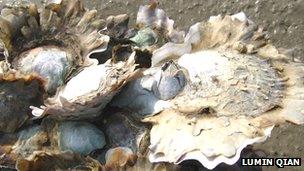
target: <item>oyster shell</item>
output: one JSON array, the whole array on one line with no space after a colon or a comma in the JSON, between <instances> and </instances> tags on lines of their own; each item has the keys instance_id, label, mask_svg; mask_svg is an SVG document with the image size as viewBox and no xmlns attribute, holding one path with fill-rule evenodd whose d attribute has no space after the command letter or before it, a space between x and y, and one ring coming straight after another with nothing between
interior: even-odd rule
<instances>
[{"instance_id":1,"label":"oyster shell","mask_svg":"<svg viewBox=\"0 0 304 171\"><path fill-rule=\"evenodd\" d=\"M135 74L135 63L134 54L126 61L111 62L106 56L104 60L108 62L99 64L98 60L90 57L93 54L104 52L107 48L110 37L101 33L100 30L103 25L103 21L97 14L97 10L86 10L81 0L64 1L50 1L43 8L39 9L34 5L30 5L24 9L20 7L3 9L1 20L7 24L1 26L5 31L1 33L0 37L3 43L4 51L6 55L7 63L12 67L10 70L26 75L34 73L45 81L45 89L49 94L43 105L39 106L31 105L32 113L35 117L42 117L46 114L56 115L60 118L88 118L98 116L100 112L125 83ZM114 17L115 21L121 18L125 22L126 15L119 17ZM112 29L118 29L120 25L114 25ZM95 77L91 77L97 73L101 73Z\"/></svg>"},{"instance_id":2,"label":"oyster shell","mask_svg":"<svg viewBox=\"0 0 304 171\"><path fill-rule=\"evenodd\" d=\"M46 152L37 152L33 154L31 158L18 160L18 161L15 168L21 171L33 171L37 170L38 171L42 169L40 168L46 168L50 170L101 170L102 167L99 162L89 157L85 157L75 154L69 152L58 154L50 154Z\"/></svg>"},{"instance_id":3,"label":"oyster shell","mask_svg":"<svg viewBox=\"0 0 304 171\"><path fill-rule=\"evenodd\" d=\"M242 149L248 145L266 140L274 126L287 120L299 124L303 123L304 116L302 112L303 100L300 96L303 86L300 71L304 68L303 64L293 62L291 58L281 53L272 45L268 41L267 33L246 18L243 12L232 16L218 16L210 17L209 21L195 24L190 29L183 42L178 44L170 42L153 52L152 67L145 72L143 77L129 83L113 101L112 105L123 108L128 108L135 113L141 114L145 117L144 121L154 124L150 134L149 158L151 162L169 162L177 164L185 160L197 160L210 170L222 163L233 164L239 159ZM173 91L172 87L180 87L171 98L162 98L152 87L155 77L152 73L160 72L162 64L173 59L181 69L183 83L170 81L164 82L163 87L170 87ZM126 100L132 95L133 101ZM295 68L292 72L297 72L291 74L290 68ZM165 89L158 86L161 91Z\"/></svg>"},{"instance_id":4,"label":"oyster shell","mask_svg":"<svg viewBox=\"0 0 304 171\"><path fill-rule=\"evenodd\" d=\"M175 63L171 61L171 62L166 63L162 65L164 66L151 68L145 71L144 72L144 76L136 80L131 82L125 86L121 92L113 99L111 105L116 107L129 109L134 112L141 116L157 113L167 108L173 107L171 103L167 101L173 98L182 91L186 84L186 72L179 66ZM135 99L134 101L130 101L129 98Z\"/></svg>"},{"instance_id":5,"label":"oyster shell","mask_svg":"<svg viewBox=\"0 0 304 171\"><path fill-rule=\"evenodd\" d=\"M70 122L63 122L59 124L58 125L57 131L52 131L54 137L58 136L58 140L54 143L58 144L60 151L69 151L67 150L83 155L87 155L91 153L93 151L98 149L102 149L106 144L104 135L102 131L97 128L93 125L85 122L74 122L68 121Z\"/></svg>"},{"instance_id":6,"label":"oyster shell","mask_svg":"<svg viewBox=\"0 0 304 171\"><path fill-rule=\"evenodd\" d=\"M10 159L10 164L14 165L17 161L17 168L19 161L28 161L29 162L35 159L39 160L45 157L51 162L57 158L64 158L70 156L70 161L77 160L81 160L85 161L83 157L88 155L95 150L101 149L106 145L105 138L103 132L93 125L89 123L83 122L79 122L67 121L61 122L48 118L43 120L41 125L33 125L22 130L15 134L7 134L3 137L6 141L1 142L1 148L5 147L1 153L4 152L5 153L0 155L3 155ZM59 162L57 161L59 166L62 167L70 164L65 163L66 161Z\"/></svg>"},{"instance_id":7,"label":"oyster shell","mask_svg":"<svg viewBox=\"0 0 304 171\"><path fill-rule=\"evenodd\" d=\"M33 109L32 113L36 116L42 116L46 114L56 115L60 118L68 118L72 119L87 118L95 117L99 115L101 110L110 102L112 98L128 80L132 78L135 73L135 68L134 59L135 53L133 53L127 62L118 62L117 64L113 64L109 61L104 64L97 65L93 65L89 67L84 68L79 74L75 76L59 91L57 93L54 97L46 100L45 105L40 108L34 107L30 107ZM91 77L97 73L101 73L95 77ZM82 80L86 80L85 82Z\"/></svg>"},{"instance_id":8,"label":"oyster shell","mask_svg":"<svg viewBox=\"0 0 304 171\"><path fill-rule=\"evenodd\" d=\"M33 76L29 76L25 77L20 75L19 76L12 73L8 75L0 78L0 105L1 103L0 110L0 132L10 133L14 132L24 124L30 117L29 112L30 114L30 110L28 107L31 105L41 105L43 102L43 91L44 93L43 87L41 81Z\"/></svg>"},{"instance_id":9,"label":"oyster shell","mask_svg":"<svg viewBox=\"0 0 304 171\"><path fill-rule=\"evenodd\" d=\"M115 148L108 150L105 156L106 160L106 166L109 166L117 168L123 167L127 165L134 165L134 163L136 163L137 156L133 154L132 150L130 148L124 147L119 147ZM131 164L128 164L129 163Z\"/></svg>"},{"instance_id":10,"label":"oyster shell","mask_svg":"<svg viewBox=\"0 0 304 171\"><path fill-rule=\"evenodd\" d=\"M141 6L137 18L137 29L128 29L129 16L125 15L111 16L105 20L101 19L96 10L86 10L81 0L50 0L40 10L34 3L24 7L7 7L1 11L0 22L0 60L1 88L4 92L1 101L6 106L0 114L0 128L9 133L18 130L18 133L0 135L0 165L16 166L18 170L40 170L47 167L51 169L99 170L106 169L147 170L178 169L173 164L178 164L186 160L197 160L210 170L222 163L233 164L239 159L241 151L248 145L266 140L275 125L287 121L304 124L303 105L303 63L295 63L292 59L278 51L268 40L267 34L241 13L231 16L213 16L206 22L197 23L190 28L187 35L175 29L173 20L169 19L163 10L156 8L155 2L148 6ZM36 120L30 125L24 125L28 118L29 106ZM105 166L90 157L100 153L99 160L105 159ZM22 103L15 96L24 95ZM15 105L23 107L14 113ZM12 91L17 87L22 87L16 92ZM144 158L148 155L150 163Z\"/></svg>"},{"instance_id":11,"label":"oyster shell","mask_svg":"<svg viewBox=\"0 0 304 171\"><path fill-rule=\"evenodd\" d=\"M110 148L114 148L119 147L128 148L135 154L140 156L145 155L146 152L148 147L149 142L149 127L150 126L145 123L141 123L133 114L128 112L116 111L117 112L112 112L106 113L106 117L102 119L102 123L101 126L107 136L107 139L109 143L108 147Z\"/></svg>"},{"instance_id":12,"label":"oyster shell","mask_svg":"<svg viewBox=\"0 0 304 171\"><path fill-rule=\"evenodd\" d=\"M164 34L166 38L167 39L172 42L179 43L183 41L184 35L185 34L183 31L179 31L174 28L174 21L167 16L164 10L157 8L157 2L152 2L150 5L140 6L138 11L137 16L136 24L140 27L147 27L158 30L159 31L164 33L161 34Z\"/></svg>"}]
</instances>

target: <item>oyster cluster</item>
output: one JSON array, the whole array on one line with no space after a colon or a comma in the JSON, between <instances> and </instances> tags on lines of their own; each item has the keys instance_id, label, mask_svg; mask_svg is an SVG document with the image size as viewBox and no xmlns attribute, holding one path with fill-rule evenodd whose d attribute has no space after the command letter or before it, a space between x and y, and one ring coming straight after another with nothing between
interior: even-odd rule
<instances>
[{"instance_id":1,"label":"oyster cluster","mask_svg":"<svg viewBox=\"0 0 304 171\"><path fill-rule=\"evenodd\" d=\"M176 29L173 21L154 3L139 8L136 25L133 29L128 27L129 16L124 14L103 19L102 11L90 10L86 9L81 0L50 0L41 7L31 4L23 6L8 6L1 10L0 24L0 90L0 167L22 170L63 170L67 169L86 170L118 169L135 170L146 170L179 169L176 165L187 160L198 160L205 168L212 169L221 163L234 164L238 160L243 149L248 145L266 140L275 125L288 121L297 124L304 124L303 76L304 65L295 61L272 45L266 32L251 21L242 13L230 16L213 16L208 20L191 26L187 34Z\"/></svg>"}]
</instances>

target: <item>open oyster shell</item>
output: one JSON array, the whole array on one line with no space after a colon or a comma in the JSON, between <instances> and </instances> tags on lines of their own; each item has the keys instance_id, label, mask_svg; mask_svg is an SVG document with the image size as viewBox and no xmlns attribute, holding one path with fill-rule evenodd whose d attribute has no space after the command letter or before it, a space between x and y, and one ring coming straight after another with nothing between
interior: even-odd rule
<instances>
[{"instance_id":1,"label":"open oyster shell","mask_svg":"<svg viewBox=\"0 0 304 171\"><path fill-rule=\"evenodd\" d=\"M101 33L101 30L104 25L104 20L98 15L96 10L89 10L85 9L81 0L64 1L50 1L39 10L33 3L26 7L18 7L6 8L2 10L1 17L2 24L0 37L2 44L4 57L7 64L10 68L8 72L12 72L20 73L24 75L35 74L44 81L45 89L48 93L48 97L42 106L31 105L32 114L37 117L41 117L47 114L51 114L56 115L60 118L75 118L73 119L94 117L100 114L100 112L105 106L120 89L135 73L135 52L125 61L112 62L107 56L101 56L106 63L98 63L98 60L90 57L93 54L104 52L107 48L110 37Z\"/></svg>"},{"instance_id":2,"label":"open oyster shell","mask_svg":"<svg viewBox=\"0 0 304 171\"><path fill-rule=\"evenodd\" d=\"M298 124L303 124L304 118L303 111L303 100L301 96L303 85L301 79L303 75L300 71L304 68L303 64L294 62L291 58L281 53L272 45L268 41L267 33L246 18L244 12L231 16L218 16L210 17L209 21L195 24L190 29L183 43L178 44L170 42L153 52L152 67L144 72L144 77L129 83L113 101L112 105L130 110L144 117L144 121L154 124L150 134L149 158L151 162L164 162L179 163L185 160L193 159L200 162L209 169L213 169L220 163L234 164L239 158L242 150L248 145L266 140L274 126L286 120ZM180 87L174 96L164 99L152 88L153 84L161 87L155 73L162 72L163 64L171 60L175 61L185 79L178 78L179 82L169 81L162 85L162 89ZM126 98L133 93L133 101L127 101ZM177 76L171 73L171 79Z\"/></svg>"},{"instance_id":3,"label":"open oyster shell","mask_svg":"<svg viewBox=\"0 0 304 171\"><path fill-rule=\"evenodd\" d=\"M40 108L32 107L33 111L31 112L36 116L42 116L46 114L50 114L58 116L60 118L67 118L74 119L95 117L99 115L102 109L110 102L112 98L129 79L136 75L135 68L136 67L134 58L135 54L134 52L126 62L119 62L116 64L114 64L109 61L103 64L97 65L93 65L89 67L84 68L80 73L69 80L65 86L52 98L47 99L44 106ZM97 75L96 74L96 73L101 73ZM95 77L92 76L96 75Z\"/></svg>"}]
</instances>

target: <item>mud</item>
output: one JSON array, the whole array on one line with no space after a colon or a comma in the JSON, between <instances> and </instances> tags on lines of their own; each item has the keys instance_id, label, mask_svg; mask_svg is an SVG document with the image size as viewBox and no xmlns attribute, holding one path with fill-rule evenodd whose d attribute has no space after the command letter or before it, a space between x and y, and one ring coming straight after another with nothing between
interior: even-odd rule
<instances>
[{"instance_id":1,"label":"mud","mask_svg":"<svg viewBox=\"0 0 304 171\"><path fill-rule=\"evenodd\" d=\"M159 6L165 10L171 18L175 20L177 27L183 30L187 30L191 24L208 19L210 15L227 14L233 14L241 11L245 12L249 19L262 26L269 31L271 41L278 47L289 50L290 55L292 55L296 61L304 61L304 0L160 0ZM303 145L304 137L304 126L296 126L292 124L278 125L274 130L271 137L266 142L252 146L252 150L257 150L256 155L263 157L302 157L302 167L288 167L280 170L304 170L303 162L304 156L304 149ZM105 16L126 13L130 15L131 26L134 23L139 5L148 3L148 0L85 0L86 4L91 8L96 8ZM236 165L232 166L219 166L214 170L278 170L276 167L252 168L243 168ZM1 7L6 3L20 3L20 1L4 0L0 1ZM196 165L196 169L201 170L205 169ZM185 164L185 169L189 169L189 164ZM33 0L41 4L41 0Z\"/></svg>"}]
</instances>

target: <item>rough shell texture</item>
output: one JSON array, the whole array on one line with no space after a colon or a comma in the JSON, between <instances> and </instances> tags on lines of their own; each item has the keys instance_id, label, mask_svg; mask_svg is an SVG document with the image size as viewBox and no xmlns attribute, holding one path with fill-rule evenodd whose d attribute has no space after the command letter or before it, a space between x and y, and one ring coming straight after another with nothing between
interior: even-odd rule
<instances>
[{"instance_id":1,"label":"rough shell texture","mask_svg":"<svg viewBox=\"0 0 304 171\"><path fill-rule=\"evenodd\" d=\"M91 118L100 115L100 111L109 103L114 95L119 91L121 87L125 85L127 81L131 79L135 74L135 67L136 67L134 58L135 54L134 52L126 62L111 63L110 61L103 64L97 65L93 65L85 68L79 73L66 83L66 85L52 98L47 99L45 105L40 108L32 107L33 111L31 112L36 116L42 116L46 114L56 115L59 118L68 118L72 119L87 118ZM96 73L101 73L97 75Z\"/></svg>"},{"instance_id":2,"label":"rough shell texture","mask_svg":"<svg viewBox=\"0 0 304 171\"><path fill-rule=\"evenodd\" d=\"M20 160L26 160L34 162L36 161L31 161L37 158L42 158L48 156L50 162L58 157L70 156L71 161L76 160L77 156L81 155L86 156L96 150L101 149L106 145L105 138L103 132L93 125L89 123L83 122L77 122L69 121L61 122L48 118L43 120L41 125L33 125L22 130L15 134L5 134L1 142L1 155L5 155L6 159L2 161L7 161L11 165L13 165ZM61 166L68 165L67 161L62 161L56 164Z\"/></svg>"},{"instance_id":3,"label":"rough shell texture","mask_svg":"<svg viewBox=\"0 0 304 171\"><path fill-rule=\"evenodd\" d=\"M188 72L190 81L183 94L175 99L176 103L181 111L198 111L205 107L205 108L209 107L214 110L214 114L218 116L226 115L243 115L256 116L268 111L281 105L282 98L284 93L285 83L279 72L267 61L259 58L258 56L252 55L237 54L229 51L220 51L206 50L190 54L186 54L180 57L178 64L185 68ZM204 106L203 102L209 103Z\"/></svg>"},{"instance_id":4,"label":"rough shell texture","mask_svg":"<svg viewBox=\"0 0 304 171\"><path fill-rule=\"evenodd\" d=\"M151 138L149 149L151 153L149 159L153 162L168 162L177 164L183 161L193 159L197 160L207 168L212 169L222 162L232 165L239 159L242 149L248 145L253 143L265 141L268 136L269 138L273 126L272 124L266 125L260 125L253 119L245 117L217 117L203 116L199 114L186 115L178 112L179 111L165 111L151 119L146 118L146 121L152 122L154 126L153 126L150 134Z\"/></svg>"},{"instance_id":5,"label":"rough shell texture","mask_svg":"<svg viewBox=\"0 0 304 171\"><path fill-rule=\"evenodd\" d=\"M30 117L29 112L30 112L29 107L31 105L41 105L43 102L43 87L41 81L33 76L25 77L21 76L17 76L11 73L10 76L0 78L0 119L1 123L0 124L0 128L1 132L8 132L12 133L13 132L24 124Z\"/></svg>"},{"instance_id":6,"label":"rough shell texture","mask_svg":"<svg viewBox=\"0 0 304 171\"><path fill-rule=\"evenodd\" d=\"M105 113L108 115L103 119L102 124L102 126L104 131L106 135L108 135L107 139L109 143L108 142L110 148L120 147L124 147L129 148L133 151L134 154L144 154L146 151L148 147L149 142L149 131L147 125L147 124L142 123L137 120L132 115L132 113L124 112L116 112L112 113Z\"/></svg>"},{"instance_id":7,"label":"rough shell texture","mask_svg":"<svg viewBox=\"0 0 304 171\"><path fill-rule=\"evenodd\" d=\"M150 113L159 112L161 113L145 120L152 123L150 153L149 158L151 162L168 162L179 163L185 160L193 159L199 161L210 170L220 163L234 164L237 160L243 148L250 144L266 140L270 133L273 126L286 120L299 124L303 123L304 116L302 112L304 100L301 96L303 87L302 74L303 65L294 63L291 59L281 53L267 41L267 34L260 28L246 18L243 13L223 17L219 16L211 17L209 21L196 24L190 28L183 44L168 43L153 53L152 62L155 68L165 61L176 60L179 65L186 70L188 82L183 90L173 99L164 101L156 100L154 96L146 97L146 101L152 100L154 102L143 105L142 97L138 95L132 103L132 110L139 113L148 108ZM127 89L137 92L145 90L142 85L151 85L147 78ZM152 109L159 109L158 112Z\"/></svg>"},{"instance_id":8,"label":"rough shell texture","mask_svg":"<svg viewBox=\"0 0 304 171\"><path fill-rule=\"evenodd\" d=\"M11 70L24 74L28 74L35 73L44 80L46 90L50 94L55 96L48 98L41 107L35 105L31 106L33 116L40 117L49 114L58 115L59 118L71 118L76 119L94 117L100 114L100 112L125 83L130 79L135 72L135 63L134 54L132 54L129 60L115 63L109 61L98 65L98 60L90 58L91 55L105 51L107 48L110 36L101 34L99 30L104 26L102 21L96 10L86 10L81 0L74 0L70 1L64 0L63 1L49 2L47 6L39 9L33 4L25 7L5 8L1 14L1 20L4 24L0 26L3 31L0 33L1 45L3 48L5 58ZM127 21L127 15L115 17L113 20L118 20ZM120 24L116 26L114 21L113 30L120 28ZM99 76L93 77L97 72ZM125 26L124 21L121 25Z\"/></svg>"},{"instance_id":9,"label":"rough shell texture","mask_svg":"<svg viewBox=\"0 0 304 171\"><path fill-rule=\"evenodd\" d=\"M153 5L140 6L138 11L137 16L136 24L140 27L149 27L153 29L160 30L158 31L163 32L167 39L171 40L170 41L178 43L183 41L184 33L183 31L179 31L174 29L174 21L167 16L164 10L157 8L156 9L157 4L151 4Z\"/></svg>"},{"instance_id":10,"label":"rough shell texture","mask_svg":"<svg viewBox=\"0 0 304 171\"><path fill-rule=\"evenodd\" d=\"M13 62L13 68L19 70L37 72L43 77L46 75L41 71L34 68L41 67L55 67L45 65L46 58L43 62L37 62L32 67L30 62L19 62L24 55L18 56L23 52L39 46L50 45L57 46L64 49L65 52L70 55L67 59L70 64L68 67L69 72L62 73L61 77L66 78L70 72L70 70L78 66L96 63L97 61L88 58L93 53L104 51L110 38L97 32L102 25L95 24L100 20L97 15L97 11L95 10L88 11L84 9L82 2L79 0L73 0L71 1L63 1L57 4L57 8L52 8L48 6L41 9L32 4L27 7L5 8L1 14L1 20L4 24L0 25L2 30L0 37L8 54L8 58L9 62ZM67 62L60 60L53 62L65 63ZM62 66L61 69L65 69L66 66Z\"/></svg>"},{"instance_id":11,"label":"rough shell texture","mask_svg":"<svg viewBox=\"0 0 304 171\"><path fill-rule=\"evenodd\" d=\"M69 152L56 154L49 153L41 151L37 152L35 152L30 158L17 160L19 161L17 163L15 168L21 171L38 171L42 169L40 168L46 168L50 170L100 170L102 167L99 162L89 157L85 157L75 154Z\"/></svg>"}]
</instances>

